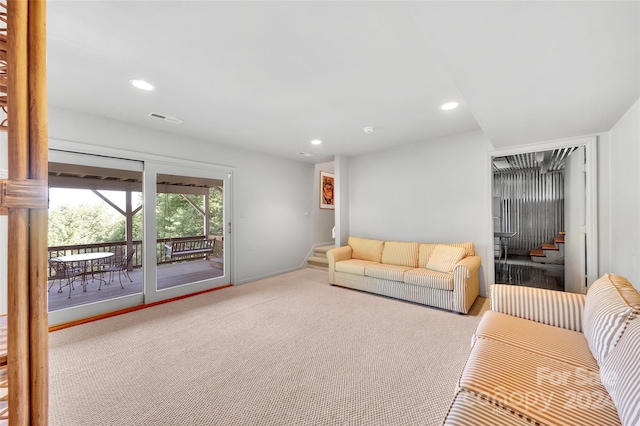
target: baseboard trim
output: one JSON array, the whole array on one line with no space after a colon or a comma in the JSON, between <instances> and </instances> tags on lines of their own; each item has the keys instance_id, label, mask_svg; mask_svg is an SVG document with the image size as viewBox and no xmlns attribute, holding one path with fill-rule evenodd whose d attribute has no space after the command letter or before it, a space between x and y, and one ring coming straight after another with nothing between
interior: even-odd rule
<instances>
[{"instance_id":1,"label":"baseboard trim","mask_svg":"<svg viewBox=\"0 0 640 426\"><path fill-rule=\"evenodd\" d=\"M271 273L240 280L235 281L234 285L240 285L272 277L299 270L307 268L305 264L304 266L295 267L286 269Z\"/></svg>"}]
</instances>

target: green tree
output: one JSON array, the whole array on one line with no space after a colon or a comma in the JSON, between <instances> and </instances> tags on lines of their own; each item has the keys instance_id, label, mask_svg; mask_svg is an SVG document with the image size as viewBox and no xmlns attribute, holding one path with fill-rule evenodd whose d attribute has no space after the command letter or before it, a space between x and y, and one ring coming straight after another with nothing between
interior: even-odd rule
<instances>
[{"instance_id":1,"label":"green tree","mask_svg":"<svg viewBox=\"0 0 640 426\"><path fill-rule=\"evenodd\" d=\"M114 240L114 229L117 229L117 219L112 213L110 207L104 204L84 204L76 207L72 207L68 205L62 205L54 209L49 212L48 246L92 244L102 242L118 241L123 240L117 237Z\"/></svg>"},{"instance_id":2,"label":"green tree","mask_svg":"<svg viewBox=\"0 0 640 426\"><path fill-rule=\"evenodd\" d=\"M199 196L163 193L165 194L158 194L156 210L157 220L157 230L158 238L171 238L204 235L204 221L203 217L200 213L186 198L187 196L191 202L196 205L202 210L204 209L204 196ZM216 188L210 188L210 203L209 207L210 221L210 235L221 235L223 227L223 195L221 190Z\"/></svg>"},{"instance_id":3,"label":"green tree","mask_svg":"<svg viewBox=\"0 0 640 426\"><path fill-rule=\"evenodd\" d=\"M49 216L48 245L53 246L92 244L103 242L126 241L126 225L125 218L105 203L97 204L85 204L78 206L62 205L50 211ZM156 211L157 219L158 238L172 238L203 235L204 231L203 218L199 211L193 207L185 197L202 210L204 206L204 197L178 194L158 194ZM221 189L215 188L210 188L210 235L222 235L223 227L223 194ZM142 240L142 209L133 216L133 240ZM138 201L134 206L142 204L142 195L138 194Z\"/></svg>"},{"instance_id":4,"label":"green tree","mask_svg":"<svg viewBox=\"0 0 640 426\"><path fill-rule=\"evenodd\" d=\"M210 204L209 208L210 218L210 235L222 236L224 227L223 206L223 192L222 188L210 188Z\"/></svg>"}]
</instances>

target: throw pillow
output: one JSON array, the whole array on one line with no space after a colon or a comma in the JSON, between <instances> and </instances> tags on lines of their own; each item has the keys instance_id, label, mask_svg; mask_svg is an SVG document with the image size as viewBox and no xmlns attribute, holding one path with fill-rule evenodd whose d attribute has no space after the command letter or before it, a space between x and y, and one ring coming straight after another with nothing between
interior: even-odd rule
<instances>
[{"instance_id":1,"label":"throw pillow","mask_svg":"<svg viewBox=\"0 0 640 426\"><path fill-rule=\"evenodd\" d=\"M432 270L442 272L452 272L454 267L460 260L464 258L466 254L466 250L461 247L455 247L439 244L435 248L427 263L426 268Z\"/></svg>"},{"instance_id":2,"label":"throw pillow","mask_svg":"<svg viewBox=\"0 0 640 426\"><path fill-rule=\"evenodd\" d=\"M594 357L600 366L608 353L615 347L633 315L640 311L640 295L624 277L611 274L606 274L591 285L586 295L583 319L583 331Z\"/></svg>"},{"instance_id":3,"label":"throw pillow","mask_svg":"<svg viewBox=\"0 0 640 426\"><path fill-rule=\"evenodd\" d=\"M603 384L609 393L617 409L623 425L640 425L640 378L640 343L640 318L635 318L630 321L627 329L616 346L607 357L600 369L600 375Z\"/></svg>"}]
</instances>

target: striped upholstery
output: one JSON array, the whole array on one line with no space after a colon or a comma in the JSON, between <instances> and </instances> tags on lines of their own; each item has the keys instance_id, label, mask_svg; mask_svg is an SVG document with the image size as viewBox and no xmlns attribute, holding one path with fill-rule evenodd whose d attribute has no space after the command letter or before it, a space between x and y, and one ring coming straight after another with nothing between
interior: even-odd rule
<instances>
[{"instance_id":1,"label":"striped upholstery","mask_svg":"<svg viewBox=\"0 0 640 426\"><path fill-rule=\"evenodd\" d=\"M384 245L384 241L351 237L349 237L348 244L352 249L352 258L377 262L381 262L382 253Z\"/></svg>"},{"instance_id":2,"label":"striped upholstery","mask_svg":"<svg viewBox=\"0 0 640 426\"><path fill-rule=\"evenodd\" d=\"M481 263L481 258L478 256L467 256L458 263L453 272L454 276L454 311L467 313L479 295L479 282L478 273Z\"/></svg>"},{"instance_id":3,"label":"striped upholstery","mask_svg":"<svg viewBox=\"0 0 640 426\"><path fill-rule=\"evenodd\" d=\"M453 247L445 245L437 245L427 263L426 268L429 269L441 272L452 272L456 264L465 257L465 249L460 247Z\"/></svg>"},{"instance_id":4,"label":"striped upholstery","mask_svg":"<svg viewBox=\"0 0 640 426\"><path fill-rule=\"evenodd\" d=\"M353 274L361 275L365 276L365 267L372 265L379 265L379 263L375 262L357 259L352 259L336 262L335 266L335 270L338 271Z\"/></svg>"},{"instance_id":5,"label":"striped upholstery","mask_svg":"<svg viewBox=\"0 0 640 426\"><path fill-rule=\"evenodd\" d=\"M488 311L483 316L476 330L476 338L483 338L495 340L504 343L563 362L592 371L598 372L598 365L591 352L587 342L582 333L558 327L552 327L536 322L493 311Z\"/></svg>"},{"instance_id":6,"label":"striped upholstery","mask_svg":"<svg viewBox=\"0 0 640 426\"><path fill-rule=\"evenodd\" d=\"M635 314L640 313L640 295L624 277L611 274L606 274L591 285L586 296L584 312L584 334L595 357L599 364L603 362L608 353L613 349L622 335L631 317Z\"/></svg>"},{"instance_id":7,"label":"striped upholstery","mask_svg":"<svg viewBox=\"0 0 640 426\"><path fill-rule=\"evenodd\" d=\"M417 268L406 272L404 275L404 282L410 284L435 288L443 290L454 290L454 277L452 273L439 272L423 268Z\"/></svg>"},{"instance_id":8,"label":"striped upholstery","mask_svg":"<svg viewBox=\"0 0 640 426\"><path fill-rule=\"evenodd\" d=\"M474 345L459 382L460 388L481 395L526 417L548 425L618 425L620 422L617 411L607 391L600 381L597 373L577 368L572 365L539 355L495 340L479 338Z\"/></svg>"},{"instance_id":9,"label":"striped upholstery","mask_svg":"<svg viewBox=\"0 0 640 426\"><path fill-rule=\"evenodd\" d=\"M329 280L330 284L361 290L467 314L478 296L479 288L478 272L481 264L481 258L474 255L466 257L456 263L452 273L444 274L433 271L429 274L417 274L411 283L402 281L406 273L413 269L416 260L410 260L418 251L418 263L424 268L427 262L427 255L431 255L437 244L425 244L398 242L388 242L349 237L349 245L327 251L329 266ZM464 249L466 253L475 253L473 242L450 244ZM391 268L382 265L395 265L402 268ZM367 272L368 266L373 268Z\"/></svg>"},{"instance_id":10,"label":"striped upholstery","mask_svg":"<svg viewBox=\"0 0 640 426\"><path fill-rule=\"evenodd\" d=\"M623 426L640 425L640 318L636 318L630 321L628 326L617 345L611 351L602 364L600 372L604 385L609 392L618 410Z\"/></svg>"},{"instance_id":11,"label":"striped upholstery","mask_svg":"<svg viewBox=\"0 0 640 426\"><path fill-rule=\"evenodd\" d=\"M383 264L370 264L365 269L365 275L371 277L394 281L403 281L404 276L406 271L413 269L412 267L395 265Z\"/></svg>"},{"instance_id":12,"label":"striped upholstery","mask_svg":"<svg viewBox=\"0 0 640 426\"><path fill-rule=\"evenodd\" d=\"M399 299L450 310L454 310L453 298L454 292L439 290L427 287L423 287L371 277L340 272L335 272L335 285L342 286Z\"/></svg>"},{"instance_id":13,"label":"striped upholstery","mask_svg":"<svg viewBox=\"0 0 640 426\"><path fill-rule=\"evenodd\" d=\"M459 426L530 426L533 424L526 419L500 405L491 402L481 396L465 391L459 391L456 396L442 425Z\"/></svg>"},{"instance_id":14,"label":"striped upholstery","mask_svg":"<svg viewBox=\"0 0 640 426\"><path fill-rule=\"evenodd\" d=\"M329 267L329 282L333 285L335 278L335 273L336 263L340 261L346 260L350 260L352 255L352 251L351 247L347 245L347 246L338 247L330 250L326 254L328 259Z\"/></svg>"},{"instance_id":15,"label":"striped upholstery","mask_svg":"<svg viewBox=\"0 0 640 426\"><path fill-rule=\"evenodd\" d=\"M418 256L419 244L416 242L387 242L384 243L384 247L382 255L382 263L387 264L405 266L416 268L418 265Z\"/></svg>"},{"instance_id":16,"label":"striped upholstery","mask_svg":"<svg viewBox=\"0 0 640 426\"><path fill-rule=\"evenodd\" d=\"M425 268L433 252L438 244L436 243L421 243L419 246L419 252L418 267ZM473 242L465 242L461 243L456 243L446 244L444 245L455 247L460 247L465 249L465 257L471 256L475 256L475 250Z\"/></svg>"},{"instance_id":17,"label":"striped upholstery","mask_svg":"<svg viewBox=\"0 0 640 426\"><path fill-rule=\"evenodd\" d=\"M426 268L427 263L433 252L438 244L424 243L419 245L419 261L418 266L422 268Z\"/></svg>"},{"instance_id":18,"label":"striped upholstery","mask_svg":"<svg viewBox=\"0 0 640 426\"><path fill-rule=\"evenodd\" d=\"M474 243L472 242L463 242L461 243L452 243L446 244L446 245L454 247L460 247L464 249L465 251L465 256L476 256L475 252Z\"/></svg>"},{"instance_id":19,"label":"striped upholstery","mask_svg":"<svg viewBox=\"0 0 640 426\"><path fill-rule=\"evenodd\" d=\"M583 322L582 318L585 300L585 295L561 292L536 288L494 284L491 288L491 310L526 319L575 331L582 331Z\"/></svg>"}]
</instances>

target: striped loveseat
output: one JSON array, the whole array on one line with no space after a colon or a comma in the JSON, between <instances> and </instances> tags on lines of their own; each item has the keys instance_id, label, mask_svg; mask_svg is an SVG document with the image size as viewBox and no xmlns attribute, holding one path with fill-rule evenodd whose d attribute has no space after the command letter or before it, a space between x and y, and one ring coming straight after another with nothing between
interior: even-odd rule
<instances>
[{"instance_id":1,"label":"striped loveseat","mask_svg":"<svg viewBox=\"0 0 640 426\"><path fill-rule=\"evenodd\" d=\"M327 251L329 262L329 280L332 285L342 286L436 307L466 314L478 295L478 272L481 262L480 257L475 255L474 244L470 242L450 244L387 241L350 237L347 245Z\"/></svg>"},{"instance_id":2,"label":"striped loveseat","mask_svg":"<svg viewBox=\"0 0 640 426\"><path fill-rule=\"evenodd\" d=\"M492 285L491 309L483 316L476 331L470 356L460 377L456 395L443 424L448 425L620 425L640 425L640 302L640 295L624 277L608 274L595 281L589 289L586 296L540 289L502 285Z\"/></svg>"}]
</instances>

